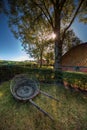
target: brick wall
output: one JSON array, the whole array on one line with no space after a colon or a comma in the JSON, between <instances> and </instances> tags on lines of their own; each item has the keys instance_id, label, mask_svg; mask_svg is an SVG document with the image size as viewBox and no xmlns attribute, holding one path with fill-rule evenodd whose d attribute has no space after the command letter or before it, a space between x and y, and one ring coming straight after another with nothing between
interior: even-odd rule
<instances>
[{"instance_id":1,"label":"brick wall","mask_svg":"<svg viewBox=\"0 0 87 130\"><path fill-rule=\"evenodd\" d=\"M74 71L83 72L87 73L87 67L81 66L62 66L62 70L65 71Z\"/></svg>"},{"instance_id":2,"label":"brick wall","mask_svg":"<svg viewBox=\"0 0 87 130\"><path fill-rule=\"evenodd\" d=\"M63 67L61 68L65 71L75 71L86 72L87 74L87 42L85 43L83 43L75 47L74 47L71 49L66 53L62 56L61 62Z\"/></svg>"}]
</instances>

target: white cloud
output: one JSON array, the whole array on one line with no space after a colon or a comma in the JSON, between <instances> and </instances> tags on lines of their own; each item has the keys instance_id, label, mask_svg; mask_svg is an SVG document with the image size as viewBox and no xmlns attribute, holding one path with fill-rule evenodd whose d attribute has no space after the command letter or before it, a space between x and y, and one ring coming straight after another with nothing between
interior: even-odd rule
<instances>
[{"instance_id":1,"label":"white cloud","mask_svg":"<svg viewBox=\"0 0 87 130\"><path fill-rule=\"evenodd\" d=\"M20 52L18 56L16 55L17 56L9 55L11 56L1 57L0 55L0 60L13 61L22 61L31 60L35 60L33 58L29 57L29 54L26 54L26 53L22 51L20 55Z\"/></svg>"},{"instance_id":2,"label":"white cloud","mask_svg":"<svg viewBox=\"0 0 87 130\"><path fill-rule=\"evenodd\" d=\"M30 56L26 54L18 57L17 57L10 59L13 61L24 61L29 60L33 60L35 59L28 57Z\"/></svg>"},{"instance_id":3,"label":"white cloud","mask_svg":"<svg viewBox=\"0 0 87 130\"><path fill-rule=\"evenodd\" d=\"M14 61L22 61L29 60L29 56L28 57L27 55L18 57L11 59Z\"/></svg>"},{"instance_id":4,"label":"white cloud","mask_svg":"<svg viewBox=\"0 0 87 130\"><path fill-rule=\"evenodd\" d=\"M26 56L22 56L11 59L13 61L20 61L31 60L35 60L33 58L29 58L29 56L25 55Z\"/></svg>"}]
</instances>

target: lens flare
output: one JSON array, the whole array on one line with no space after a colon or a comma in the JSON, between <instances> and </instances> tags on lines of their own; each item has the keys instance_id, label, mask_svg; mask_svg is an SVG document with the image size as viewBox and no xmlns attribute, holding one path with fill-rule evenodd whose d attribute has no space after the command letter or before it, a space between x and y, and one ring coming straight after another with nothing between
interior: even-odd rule
<instances>
[{"instance_id":1,"label":"lens flare","mask_svg":"<svg viewBox=\"0 0 87 130\"><path fill-rule=\"evenodd\" d=\"M56 34L54 33L52 33L52 38L55 39L56 38Z\"/></svg>"}]
</instances>

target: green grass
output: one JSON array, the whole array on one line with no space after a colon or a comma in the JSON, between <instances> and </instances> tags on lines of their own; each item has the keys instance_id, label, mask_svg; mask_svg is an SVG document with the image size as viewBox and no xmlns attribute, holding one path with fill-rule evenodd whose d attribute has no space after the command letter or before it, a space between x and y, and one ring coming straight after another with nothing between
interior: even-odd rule
<instances>
[{"instance_id":1,"label":"green grass","mask_svg":"<svg viewBox=\"0 0 87 130\"><path fill-rule=\"evenodd\" d=\"M39 111L33 106L28 102L27 103L23 103L15 100L11 95L9 85L10 87L10 82L6 82L1 85L0 86L0 130L87 130L87 96L82 94L83 93L75 92L71 91L66 89L65 88L53 85L45 85L47 84L41 85L41 90L43 90L46 92L47 92L60 100L60 102L57 102L42 95L41 94L36 97L33 101L46 111L50 113L53 116L54 120L55 121L51 121L49 118Z\"/></svg>"}]
</instances>

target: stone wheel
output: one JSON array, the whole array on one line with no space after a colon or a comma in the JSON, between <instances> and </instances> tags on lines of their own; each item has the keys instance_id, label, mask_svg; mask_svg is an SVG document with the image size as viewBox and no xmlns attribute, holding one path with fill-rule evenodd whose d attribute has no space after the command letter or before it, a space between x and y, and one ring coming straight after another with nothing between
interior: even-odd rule
<instances>
[{"instance_id":1,"label":"stone wheel","mask_svg":"<svg viewBox=\"0 0 87 130\"><path fill-rule=\"evenodd\" d=\"M20 100L28 100L34 98L38 93L39 95L39 87L37 83L34 79L28 77L28 75L24 74L20 74L22 75L18 75L16 76L12 79L10 87L12 95L17 99Z\"/></svg>"}]
</instances>

